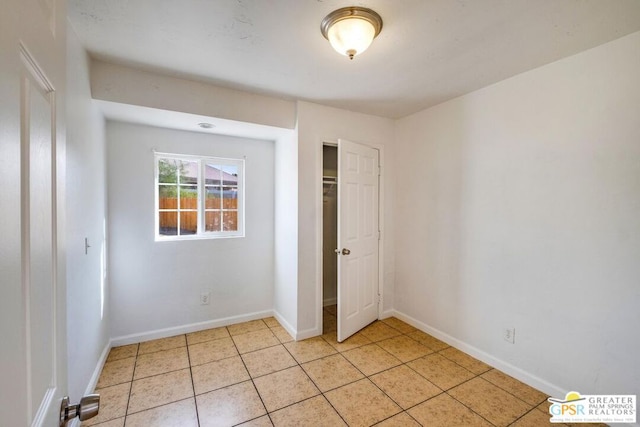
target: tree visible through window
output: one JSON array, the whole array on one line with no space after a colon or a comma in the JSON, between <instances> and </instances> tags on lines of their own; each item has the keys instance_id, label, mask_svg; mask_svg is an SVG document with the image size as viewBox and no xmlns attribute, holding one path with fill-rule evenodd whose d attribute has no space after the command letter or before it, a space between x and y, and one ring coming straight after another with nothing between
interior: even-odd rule
<instances>
[{"instance_id":1,"label":"tree visible through window","mask_svg":"<svg viewBox=\"0 0 640 427\"><path fill-rule=\"evenodd\" d=\"M157 207L157 238L228 237L243 235L242 200L243 168L244 164L243 160L161 154L156 154Z\"/></svg>"}]
</instances>

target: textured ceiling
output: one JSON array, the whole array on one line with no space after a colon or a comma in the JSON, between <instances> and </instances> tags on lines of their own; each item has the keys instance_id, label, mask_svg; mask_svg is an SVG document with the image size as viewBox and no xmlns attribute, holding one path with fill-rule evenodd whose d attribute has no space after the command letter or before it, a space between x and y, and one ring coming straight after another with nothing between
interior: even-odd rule
<instances>
[{"instance_id":1,"label":"textured ceiling","mask_svg":"<svg viewBox=\"0 0 640 427\"><path fill-rule=\"evenodd\" d=\"M362 1L316 0L69 0L69 18L82 43L94 57L107 61L249 91L292 99L300 99L390 118L399 118L523 72L640 30L640 0L368 0ZM331 10L350 5L366 6L376 10L383 17L384 29L370 48L352 61L334 51L320 33L320 22Z\"/></svg>"}]
</instances>

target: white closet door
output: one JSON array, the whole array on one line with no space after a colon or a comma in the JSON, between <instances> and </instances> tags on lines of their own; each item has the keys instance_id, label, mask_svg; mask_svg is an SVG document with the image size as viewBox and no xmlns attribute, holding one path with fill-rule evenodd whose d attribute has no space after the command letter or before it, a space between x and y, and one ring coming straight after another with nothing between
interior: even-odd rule
<instances>
[{"instance_id":1,"label":"white closet door","mask_svg":"<svg viewBox=\"0 0 640 427\"><path fill-rule=\"evenodd\" d=\"M338 150L338 246L337 250L338 262L338 341L341 342L378 318L378 303L379 299L378 274L379 208L378 204L379 194L379 154L377 150L367 146L339 139Z\"/></svg>"}]
</instances>

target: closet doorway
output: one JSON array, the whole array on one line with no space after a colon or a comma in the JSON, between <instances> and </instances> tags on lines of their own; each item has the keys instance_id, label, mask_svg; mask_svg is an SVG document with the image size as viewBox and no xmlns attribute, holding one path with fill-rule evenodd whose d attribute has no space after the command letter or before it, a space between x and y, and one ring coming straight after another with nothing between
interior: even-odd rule
<instances>
[{"instance_id":1,"label":"closet doorway","mask_svg":"<svg viewBox=\"0 0 640 427\"><path fill-rule=\"evenodd\" d=\"M378 150L367 146L340 139L337 145L324 144L323 152L323 306L328 308L323 310L323 318L330 318L335 313L336 325L323 321L325 329L337 329L337 341L341 342L378 318L379 288L379 181L380 175Z\"/></svg>"},{"instance_id":2,"label":"closet doorway","mask_svg":"<svg viewBox=\"0 0 640 427\"><path fill-rule=\"evenodd\" d=\"M338 149L337 145L325 145L323 147L323 258L323 307L332 315L337 316L337 312L335 307L337 304L337 282L338 278L337 267L337 256L335 252L337 247L338 193L337 183L338 165Z\"/></svg>"}]
</instances>

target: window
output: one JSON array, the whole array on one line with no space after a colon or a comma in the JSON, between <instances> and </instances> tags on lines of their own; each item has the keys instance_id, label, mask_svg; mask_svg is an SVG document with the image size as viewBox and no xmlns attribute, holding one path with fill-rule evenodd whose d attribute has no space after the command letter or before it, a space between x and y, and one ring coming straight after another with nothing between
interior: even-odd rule
<instances>
[{"instance_id":1,"label":"window","mask_svg":"<svg viewBox=\"0 0 640 427\"><path fill-rule=\"evenodd\" d=\"M155 158L156 172L156 240L168 240L206 238L237 237L244 235L243 196L244 160L156 153Z\"/></svg>"}]
</instances>

